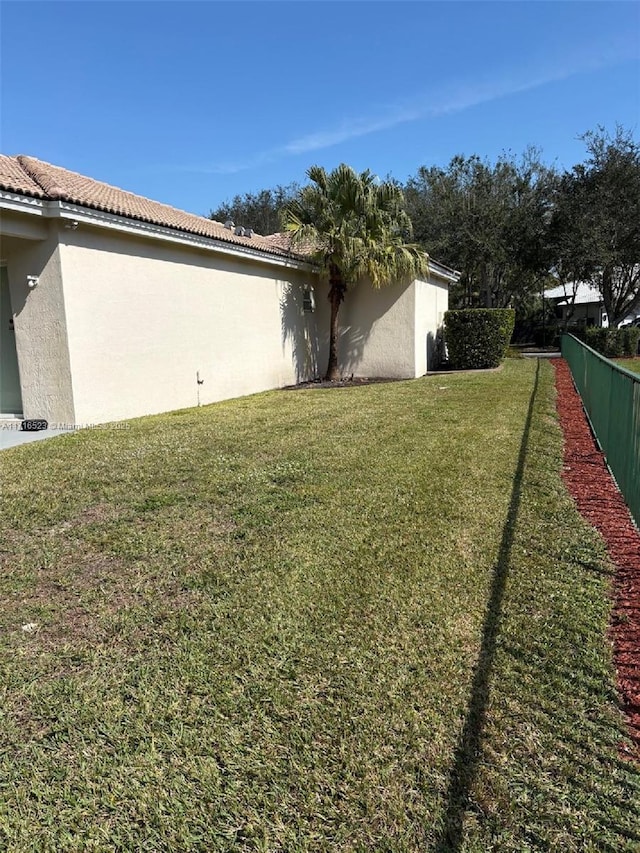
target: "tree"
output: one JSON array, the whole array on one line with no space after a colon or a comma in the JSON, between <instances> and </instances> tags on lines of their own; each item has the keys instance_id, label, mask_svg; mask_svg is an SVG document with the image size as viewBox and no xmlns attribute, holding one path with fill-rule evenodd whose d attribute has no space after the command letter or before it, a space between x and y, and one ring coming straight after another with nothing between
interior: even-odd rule
<instances>
[{"instance_id":1,"label":"tree","mask_svg":"<svg viewBox=\"0 0 640 853\"><path fill-rule=\"evenodd\" d=\"M552 279L550 287L562 286L566 302L566 309L564 317L564 328L569 325L573 316L579 285L589 279L590 272L588 260L589 253L583 219L584 211L582 194L577 191L572 174L565 173L558 180L548 223L548 246Z\"/></svg>"},{"instance_id":2,"label":"tree","mask_svg":"<svg viewBox=\"0 0 640 853\"><path fill-rule=\"evenodd\" d=\"M252 228L257 234L268 235L280 231L282 226L282 214L287 204L296 196L300 189L296 181L286 185L278 185L272 189L266 189L253 193L248 192L242 195L237 195L226 201L210 212L209 218L219 222L233 221L237 225L241 225Z\"/></svg>"},{"instance_id":3,"label":"tree","mask_svg":"<svg viewBox=\"0 0 640 853\"><path fill-rule=\"evenodd\" d=\"M492 164L475 155L469 157L455 156L446 169L421 167L416 176L409 179L406 189L408 211L413 221L416 239L440 260L462 271L458 292L451 295L460 307L518 307L529 302L547 272L549 261L546 245L546 226L555 176L554 171L542 163L536 149L528 149L519 161L505 154Z\"/></svg>"},{"instance_id":4,"label":"tree","mask_svg":"<svg viewBox=\"0 0 640 853\"><path fill-rule=\"evenodd\" d=\"M600 291L611 326L616 326L632 311L640 305L640 179L640 147L630 132L618 126L613 137L600 127L582 136L589 155L584 163L577 165L563 176L556 202L555 220L558 225L559 243L565 250L565 257L558 253L560 262L567 256L572 257L577 276L592 283Z\"/></svg>"},{"instance_id":5,"label":"tree","mask_svg":"<svg viewBox=\"0 0 640 853\"><path fill-rule=\"evenodd\" d=\"M321 166L313 166L306 172L311 184L302 188L295 199L285 208L284 219L285 229L291 233L293 245L307 244L312 247L311 256L329 286L328 296L331 308L328 364L325 379L334 380L339 377L337 348L339 325L339 310L348 289L366 275L375 288L400 280L426 274L428 269L427 254L416 245L407 242L412 236L411 222L404 208L404 198L401 188L392 181L379 182L369 170L358 173L344 163L328 174Z\"/></svg>"}]
</instances>

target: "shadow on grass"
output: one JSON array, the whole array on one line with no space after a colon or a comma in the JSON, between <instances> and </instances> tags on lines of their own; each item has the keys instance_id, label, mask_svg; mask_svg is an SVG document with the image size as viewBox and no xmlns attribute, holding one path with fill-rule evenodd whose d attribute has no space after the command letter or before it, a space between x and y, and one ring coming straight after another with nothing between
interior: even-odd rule
<instances>
[{"instance_id":1,"label":"shadow on grass","mask_svg":"<svg viewBox=\"0 0 640 853\"><path fill-rule=\"evenodd\" d=\"M533 413L539 382L540 364L538 360L523 433L507 516L492 580L491 591L483 627L481 648L474 675L467 714L456 748L446 796L443 828L434 848L434 853L456 853L460 850L463 839L463 821L470 804L470 794L477 770L489 696L491 679L502 615L502 607L521 496L521 490Z\"/></svg>"}]
</instances>

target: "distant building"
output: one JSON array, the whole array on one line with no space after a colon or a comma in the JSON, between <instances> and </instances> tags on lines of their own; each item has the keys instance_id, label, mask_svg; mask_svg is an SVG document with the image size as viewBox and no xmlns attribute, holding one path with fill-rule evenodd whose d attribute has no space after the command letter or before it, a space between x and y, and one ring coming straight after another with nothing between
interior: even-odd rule
<instances>
[{"instance_id":1,"label":"distant building","mask_svg":"<svg viewBox=\"0 0 640 853\"><path fill-rule=\"evenodd\" d=\"M598 289L585 282L570 282L565 285L561 285L545 291L545 298L555 309L557 320L563 324L586 326L597 326L608 327L608 320L601 294Z\"/></svg>"},{"instance_id":2,"label":"distant building","mask_svg":"<svg viewBox=\"0 0 640 853\"><path fill-rule=\"evenodd\" d=\"M556 317L560 323L571 325L608 327L609 323L603 300L599 290L589 283L585 282L570 282L565 285L560 285L545 291L545 299L555 307ZM619 327L631 324L640 319L640 306L623 318Z\"/></svg>"}]
</instances>

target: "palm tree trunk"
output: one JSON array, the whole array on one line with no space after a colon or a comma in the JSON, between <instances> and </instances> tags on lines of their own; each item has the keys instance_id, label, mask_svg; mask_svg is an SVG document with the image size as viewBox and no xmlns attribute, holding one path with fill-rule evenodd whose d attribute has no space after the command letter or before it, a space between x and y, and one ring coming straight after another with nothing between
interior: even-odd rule
<instances>
[{"instance_id":1,"label":"palm tree trunk","mask_svg":"<svg viewBox=\"0 0 640 853\"><path fill-rule=\"evenodd\" d=\"M338 352L337 353L339 328L338 317L340 305L344 298L345 286L339 271L333 266L330 271L330 281L329 299L331 306L329 346L329 356L327 369L324 377L325 381L333 381L339 379Z\"/></svg>"}]
</instances>

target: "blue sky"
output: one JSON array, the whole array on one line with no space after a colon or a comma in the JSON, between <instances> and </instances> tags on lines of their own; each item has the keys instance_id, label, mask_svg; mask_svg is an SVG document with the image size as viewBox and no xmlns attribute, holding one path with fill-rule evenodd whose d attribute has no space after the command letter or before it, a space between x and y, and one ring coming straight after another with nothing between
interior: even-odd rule
<instances>
[{"instance_id":1,"label":"blue sky","mask_svg":"<svg viewBox=\"0 0 640 853\"><path fill-rule=\"evenodd\" d=\"M331 168L341 162L404 180L422 165L445 165L454 154L479 154L493 160L504 150L519 154L530 144L540 147L545 160L567 168L586 156L579 135L600 124L613 131L616 121L640 135L640 3L628 2L311 2L39 2L0 2L2 101L0 107L0 149L7 154L24 153L202 215L233 194L302 180L313 162Z\"/></svg>"}]
</instances>

